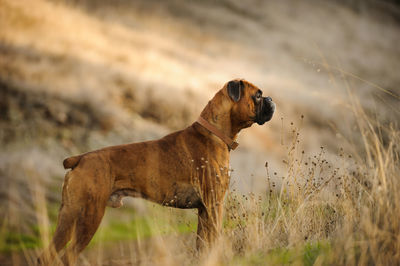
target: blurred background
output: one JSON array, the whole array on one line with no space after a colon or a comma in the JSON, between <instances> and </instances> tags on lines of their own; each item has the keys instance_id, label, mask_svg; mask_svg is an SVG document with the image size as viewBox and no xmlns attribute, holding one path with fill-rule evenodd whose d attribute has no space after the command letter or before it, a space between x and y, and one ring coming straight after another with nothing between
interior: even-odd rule
<instances>
[{"instance_id":1,"label":"blurred background","mask_svg":"<svg viewBox=\"0 0 400 266\"><path fill-rule=\"evenodd\" d=\"M38 218L38 200L55 207L54 218L60 201L62 183L65 172L61 161L67 157L106 146L154 139L192 124L208 101L227 81L236 78L245 78L259 87L277 103L277 110L271 122L261 126L255 125L241 133L238 140L241 146L231 154L232 188L243 192L266 193L264 164L268 162L269 170L278 183L284 172L285 158L293 127L300 129L300 144L308 157L324 148L326 155L334 162L340 148L349 153L364 152L360 135L353 134L357 122L352 114L355 99L378 124L397 128L400 116L399 102L400 88L400 12L399 1L356 0L348 1L272 1L250 0L161 1L95 0L72 1L40 0L0 0L0 198L1 230L10 230L15 225L17 233L29 231ZM11 243L0 241L0 249L7 250ZM139 203L132 202L133 209L140 210Z\"/></svg>"}]
</instances>

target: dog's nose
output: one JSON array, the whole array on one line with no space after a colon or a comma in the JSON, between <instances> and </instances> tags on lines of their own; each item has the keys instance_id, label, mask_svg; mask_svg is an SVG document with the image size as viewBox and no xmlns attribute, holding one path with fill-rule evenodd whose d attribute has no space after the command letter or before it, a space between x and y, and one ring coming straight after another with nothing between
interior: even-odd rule
<instances>
[{"instance_id":1,"label":"dog's nose","mask_svg":"<svg viewBox=\"0 0 400 266\"><path fill-rule=\"evenodd\" d=\"M272 98L268 96L266 98L267 101L272 101Z\"/></svg>"}]
</instances>

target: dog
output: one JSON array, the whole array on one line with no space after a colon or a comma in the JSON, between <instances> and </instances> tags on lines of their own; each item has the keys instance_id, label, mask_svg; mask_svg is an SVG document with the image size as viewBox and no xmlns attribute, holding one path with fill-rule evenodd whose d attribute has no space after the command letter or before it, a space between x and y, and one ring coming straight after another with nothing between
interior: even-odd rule
<instances>
[{"instance_id":1,"label":"dog","mask_svg":"<svg viewBox=\"0 0 400 266\"><path fill-rule=\"evenodd\" d=\"M62 200L55 232L51 244L38 260L39 264L50 265L59 252L65 247L65 251L61 259L65 266L74 264L79 254L89 243L96 231L108 206L116 208L122 206L122 198L127 196L143 198L167 206L179 208L198 208L198 223L196 245L198 250L211 245L218 236L222 225L224 197L228 189L230 180L229 165L229 153L238 145L235 141L238 132L256 123L262 125L271 119L275 110L275 105L270 97L263 97L260 89L248 81L241 79L235 79L226 83L208 103L201 113L199 119L186 129L172 133L158 140L107 147L65 159L63 163L65 169L72 169L66 173L62 193Z\"/></svg>"}]
</instances>

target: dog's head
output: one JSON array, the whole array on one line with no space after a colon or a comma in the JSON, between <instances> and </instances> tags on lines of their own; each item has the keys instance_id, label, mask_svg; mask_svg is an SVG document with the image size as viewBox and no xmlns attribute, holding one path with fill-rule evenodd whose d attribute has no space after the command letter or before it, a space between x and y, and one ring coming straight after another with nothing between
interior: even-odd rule
<instances>
[{"instance_id":1,"label":"dog's head","mask_svg":"<svg viewBox=\"0 0 400 266\"><path fill-rule=\"evenodd\" d=\"M269 96L263 98L263 92L257 87L251 83L245 80L241 79L237 79L228 82L224 87L223 90L226 90L227 95L229 96L232 104L231 114L231 118L235 120L239 123L242 128L248 127L255 123L262 125L271 119L275 110L275 104Z\"/></svg>"}]
</instances>

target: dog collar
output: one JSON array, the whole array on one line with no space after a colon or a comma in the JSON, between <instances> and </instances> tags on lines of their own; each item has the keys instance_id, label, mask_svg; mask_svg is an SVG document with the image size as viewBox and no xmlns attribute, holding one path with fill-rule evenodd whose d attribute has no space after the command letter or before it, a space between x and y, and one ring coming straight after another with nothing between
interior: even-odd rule
<instances>
[{"instance_id":1,"label":"dog collar","mask_svg":"<svg viewBox=\"0 0 400 266\"><path fill-rule=\"evenodd\" d=\"M227 136L217 128L206 120L200 116L196 122L198 123L206 129L218 137L227 144L228 148L231 150L235 150L239 144L235 141L229 137Z\"/></svg>"}]
</instances>

